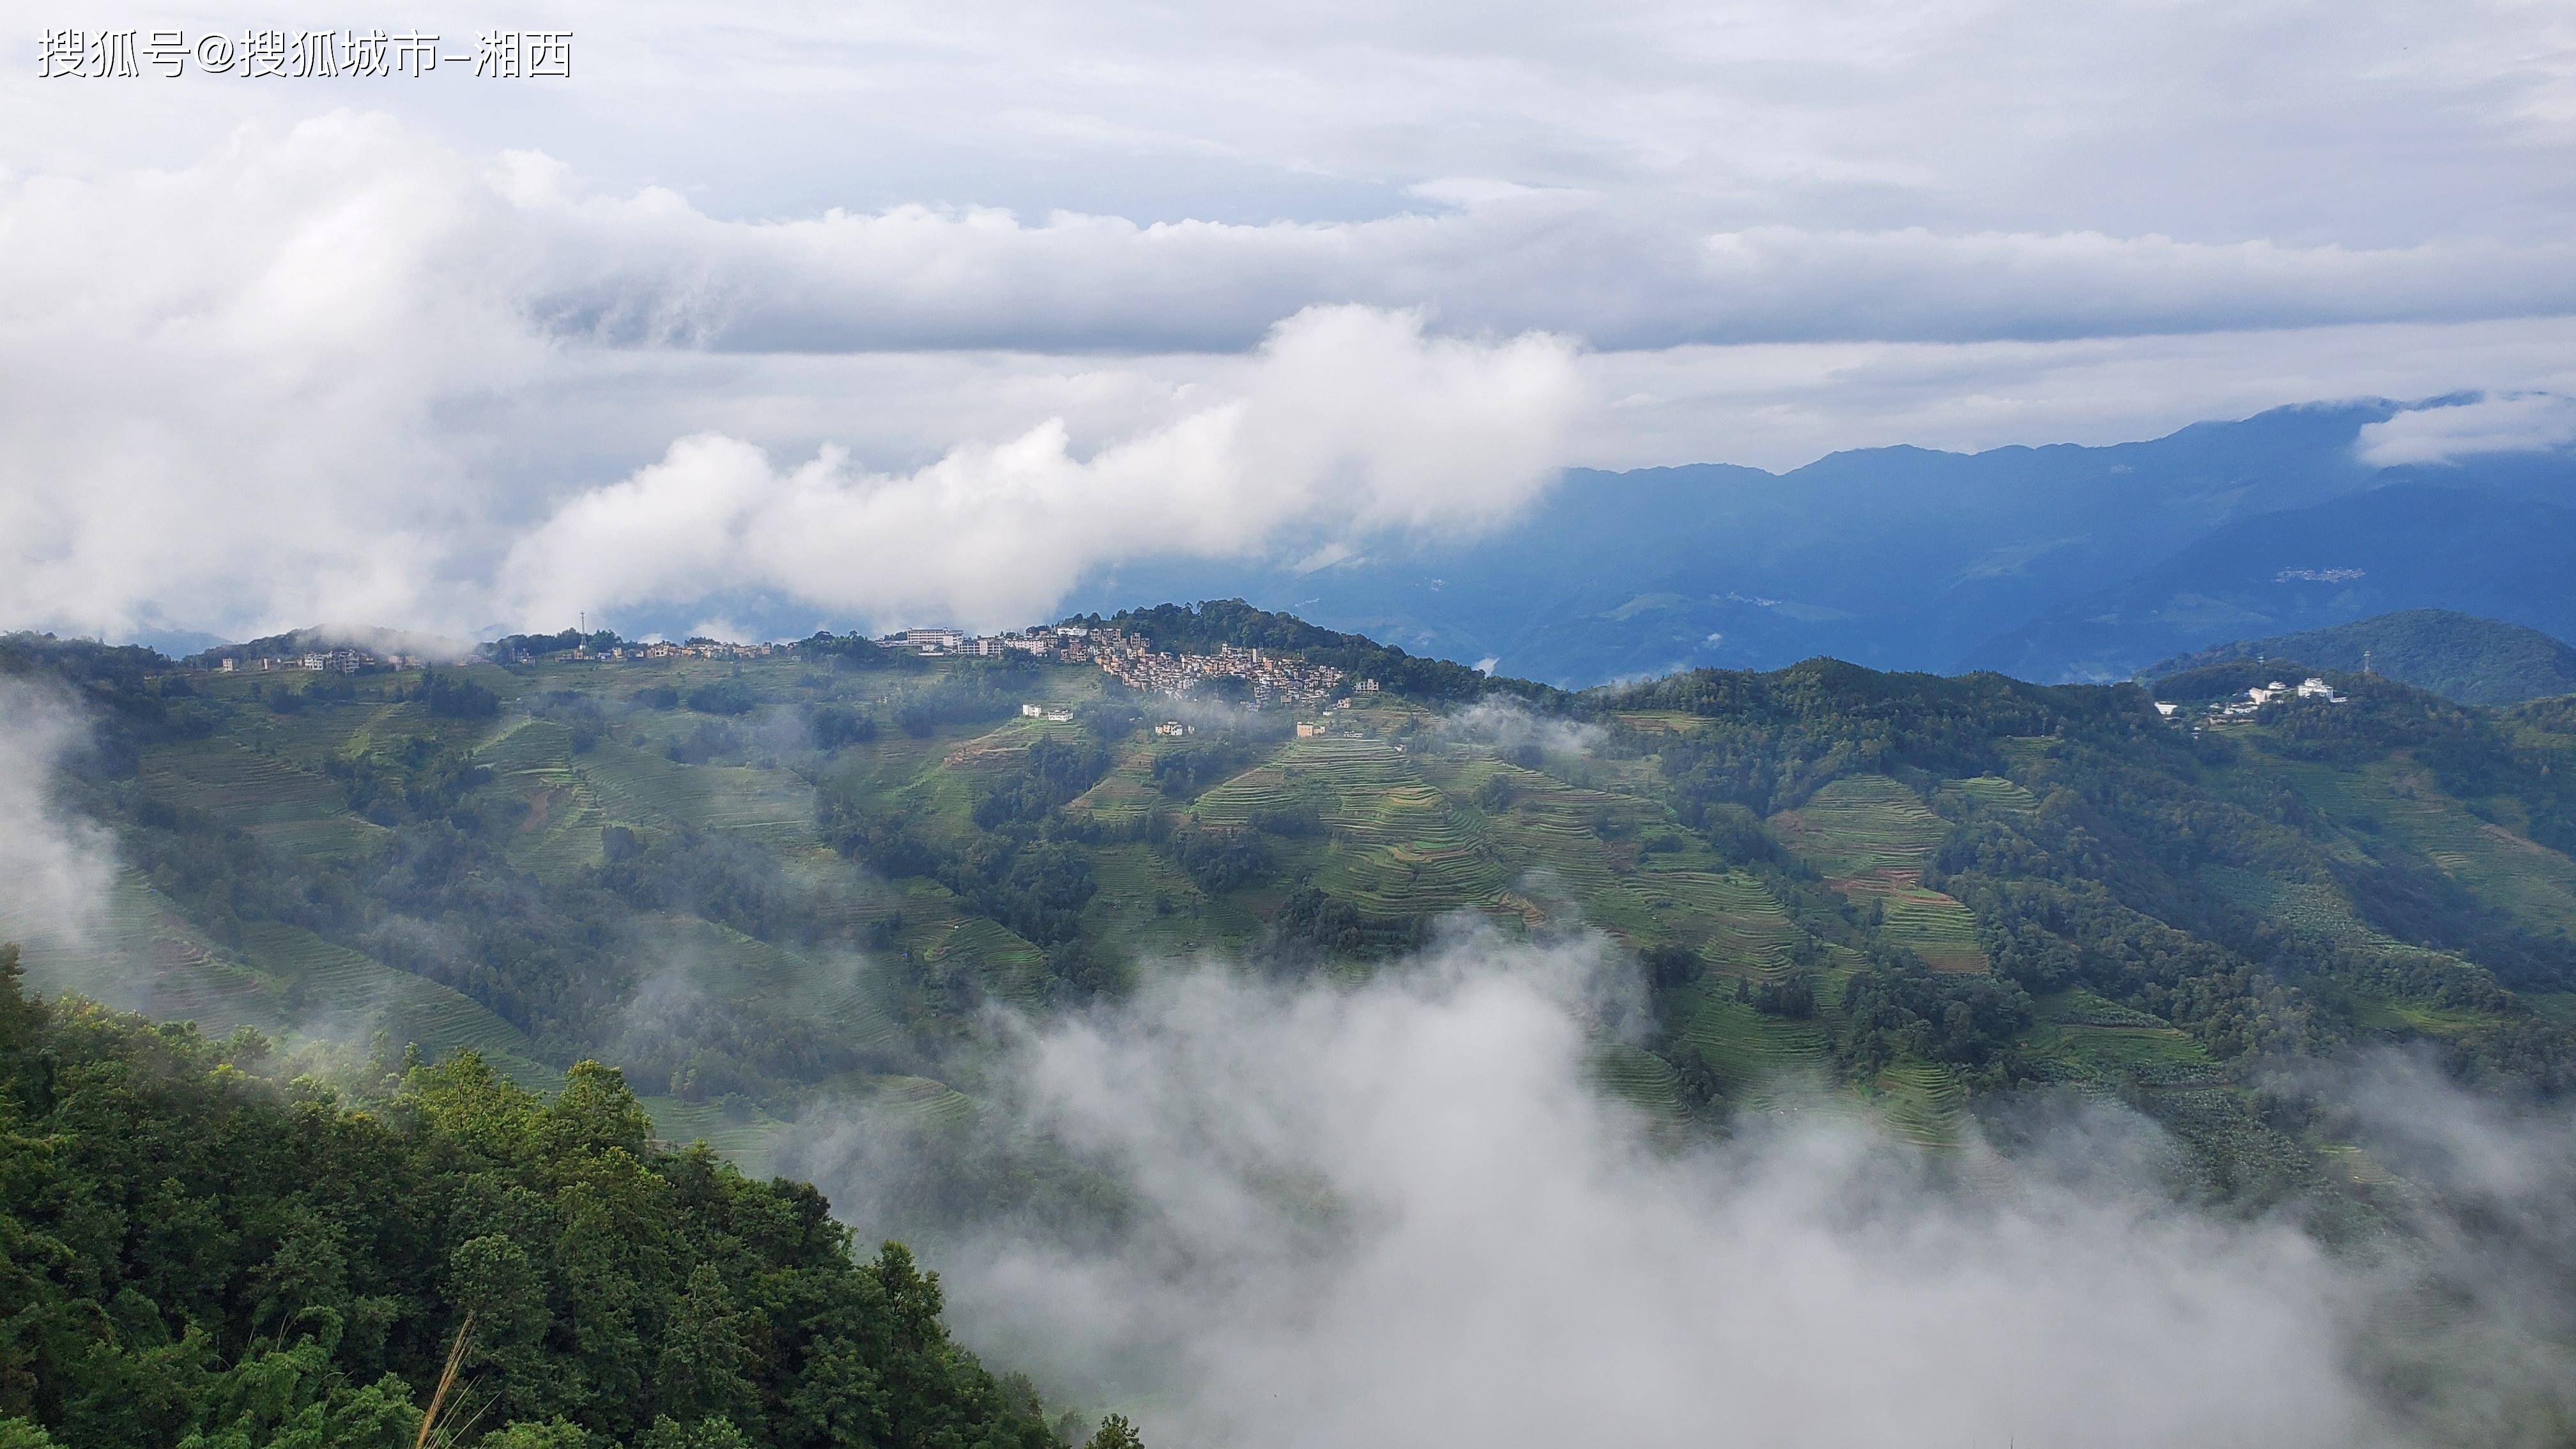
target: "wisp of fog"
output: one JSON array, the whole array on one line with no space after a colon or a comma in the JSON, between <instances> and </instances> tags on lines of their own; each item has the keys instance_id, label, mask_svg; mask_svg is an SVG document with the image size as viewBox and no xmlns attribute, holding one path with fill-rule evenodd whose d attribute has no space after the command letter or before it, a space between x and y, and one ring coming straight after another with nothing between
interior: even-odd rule
<instances>
[{"instance_id":1,"label":"wisp of fog","mask_svg":"<svg viewBox=\"0 0 2576 1449\"><path fill-rule=\"evenodd\" d=\"M58 766L88 742L86 726L76 706L58 691L0 675L0 938L66 945L82 945L91 933L115 867L112 843L104 830L58 804L55 793Z\"/></svg>"},{"instance_id":2,"label":"wisp of fog","mask_svg":"<svg viewBox=\"0 0 2576 1449\"><path fill-rule=\"evenodd\" d=\"M2547 1351L2447 1364L2464 1331L2503 1320L2507 1266L2525 1299L2566 1302L2569 1136L2459 1101L2410 1065L2383 1065L2365 1099L2406 1124L2422 1160L2464 1153L2487 1219L2522 1216L2508 1251L2468 1231L2413 1235L2417 1249L2330 1252L2287 1218L2188 1206L2158 1174L2155 1128L2112 1106L2071 1112L2006 1158L1977 1144L1930 1155L1892 1140L1847 1107L1747 1114L1731 1140L1681 1147L1597 1086L1588 1065L1633 992L1622 954L1597 937L1531 945L1470 931L1364 982L1283 982L1212 962L1158 970L1129 1001L1043 1025L1019 1023L1007 1070L985 1085L989 1153L1045 1142L1106 1182L1107 1214L996 1211L942 1245L953 1320L990 1358L1137 1417L1152 1443L1269 1449L1590 1444L2260 1446L2549 1441L2569 1423L2566 1360ZM784 1165L821 1183L861 1231L899 1230L906 1175L940 1170L896 1124L855 1109L806 1126Z\"/></svg>"}]
</instances>

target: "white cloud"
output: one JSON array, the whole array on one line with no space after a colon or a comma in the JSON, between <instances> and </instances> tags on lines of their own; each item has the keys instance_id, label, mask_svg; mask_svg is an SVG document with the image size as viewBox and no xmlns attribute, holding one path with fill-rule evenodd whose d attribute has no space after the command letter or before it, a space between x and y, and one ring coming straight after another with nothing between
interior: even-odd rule
<instances>
[{"instance_id":1,"label":"white cloud","mask_svg":"<svg viewBox=\"0 0 2576 1449\"><path fill-rule=\"evenodd\" d=\"M243 132L185 170L126 172L94 182L42 176L0 181L0 251L13 284L0 303L0 448L0 614L12 622L121 630L164 616L190 622L438 624L421 603L492 502L491 481L472 440L447 427L441 411L526 383L548 350L514 315L509 255L479 245L495 202L462 160L379 119L341 115L305 124L285 136Z\"/></svg>"},{"instance_id":2,"label":"white cloud","mask_svg":"<svg viewBox=\"0 0 2576 1449\"><path fill-rule=\"evenodd\" d=\"M2106 441L2306 398L2569 389L2565 230L2501 225L2424 237L2305 225L2284 240L1996 206L1943 216L1853 198L1932 185L1918 160L1870 159L1756 80L1846 53L1863 71L1913 74L1969 21L1856 12L1801 25L1742 11L1699 22L1646 6L1603 33L1498 33L1491 57L1446 57L1436 36L1388 20L1368 95L1427 126L1427 105L1477 106L1457 67L1520 68L1556 87L1525 99L1531 115L1569 116L1624 63L1653 77L1651 113L1604 119L1603 151L1535 166L1440 152L1429 128L1381 139L1431 165L1365 183L1373 200L1213 219L1184 197L1128 214L823 195L742 217L681 176L672 186L535 149L599 156L544 91L522 91L526 130L467 145L435 85L362 92L386 113L302 112L351 91L1 87L0 170L0 372L0 621L121 636L167 624L238 634L316 623L480 632L571 599L785 591L837 626L888 599L933 609L1008 577L1015 611L1064 574L1023 526L846 570L805 539L759 560L710 538L625 560L556 559L553 579L500 577L532 529L594 517L610 490L705 466L732 488L794 493L833 527L955 527L954 505L1035 486L1104 490L1107 536L1058 521L1071 557L1103 566L1150 554L1361 547L1364 528L1446 527L1500 515L1552 461L1617 466L1716 459L1785 467L1843 445ZM1578 391L1622 403L1511 420L1497 441L1561 436L1555 458L1397 447L1411 422L1389 408L1320 420L1403 502L1296 479L1318 467L1294 427L1212 441L1233 402L1252 420L1296 407L1262 339L1285 317L1351 304L1428 318L1424 355L1539 330L1575 343ZM1677 130L1687 73L1655 69L1642 35L1744 78L1745 137L1793 133L1811 165L1713 183L1652 159ZM1351 172L1282 161L1277 137L1237 136L1232 151L1340 187ZM2439 76L2386 84L2454 88L2489 49L2462 42ZM960 20L955 45L1014 44L986 15ZM753 607L728 597L650 617L661 626ZM1312 59L1315 34L1222 37ZM1186 131L1168 114L1124 122L1134 134ZM1496 485L1472 504L1456 494L1479 466ZM783 90L809 94L829 68L787 73ZM633 88L580 92L604 104L644 104ZM2559 145L2519 119L2516 146ZM772 61L795 49L754 25ZM1809 204L1817 175L1844 201Z\"/></svg>"},{"instance_id":3,"label":"white cloud","mask_svg":"<svg viewBox=\"0 0 2576 1449\"><path fill-rule=\"evenodd\" d=\"M1304 311L1276 327L1231 397L1211 398L1157 429L1078 457L1062 421L1049 421L1003 444L963 446L907 476L868 475L837 448L782 470L754 445L724 436L689 437L630 479L575 497L513 549L505 569L516 618L532 623L650 603L681 603L729 588L775 591L859 618L937 617L983 626L1037 618L1094 566L1153 557L1239 557L1259 551L1292 528L1327 528L1346 538L1382 532L1470 531L1508 518L1554 478L1581 389L1568 343L1536 334L1494 344L1425 337L1418 317L1353 307Z\"/></svg>"},{"instance_id":4,"label":"white cloud","mask_svg":"<svg viewBox=\"0 0 2576 1449\"><path fill-rule=\"evenodd\" d=\"M2355 448L2363 461L2379 468L2414 463L2446 463L2481 454L2546 451L2576 444L2576 397L2546 393L2490 394L2471 401L2411 409L2362 428Z\"/></svg>"},{"instance_id":5,"label":"white cloud","mask_svg":"<svg viewBox=\"0 0 2576 1449\"><path fill-rule=\"evenodd\" d=\"M716 221L666 191L625 198L549 196L519 219L549 259L534 307L558 326L605 339L760 351L956 347L1226 349L1244 346L1275 318L1322 301L1402 307L1433 301L1451 326L1570 331L1608 349L1793 340L2050 338L2414 320L2462 320L2576 312L2576 250L2562 243L2429 242L2401 248L2191 242L2154 234L1827 229L1781 225L1718 231L1692 225L1694 208L1563 191L1475 190L1466 183L1435 183L1432 195L1470 201L1462 210L1333 223L1154 222L1059 212L1032 224L1002 211L914 207L758 225Z\"/></svg>"},{"instance_id":6,"label":"white cloud","mask_svg":"<svg viewBox=\"0 0 2576 1449\"><path fill-rule=\"evenodd\" d=\"M2443 1323L2386 1297L2414 1279L2394 1265L2335 1259L2288 1224L2188 1209L2154 1175L2165 1148L2145 1122L2103 1109L2037 1133L2043 1147L2010 1164L1973 1148L1943 1169L1821 1105L1771 1126L1755 1116L1732 1143L1668 1152L1590 1085L1586 1056L1629 983L1589 944L1533 948L1473 936L1359 985L1264 983L1214 967L1153 978L1130 1004L1031 1029L1014 1064L990 1078L995 1141L1053 1140L1116 1185L1089 1198L1125 1206L1110 1226L1043 1209L988 1219L941 1253L953 1319L983 1352L1138 1413L1149 1441L1275 1449L1372 1443L1420 1445L2037 1443L2110 1446L2508 1443L2534 1398L2568 1400L2560 1370L2492 1350L2486 1377L2430 1376L2411 1425L2373 1385L2373 1373L2439 1347L2407 1336ZM2444 1088L2408 1073L2416 1132L2491 1167L2518 1146L2544 1164L2513 1176L2434 1163L2423 1181L2461 1185L2480 1216L2532 1227L2464 1243L2438 1266L2481 1331L2497 1307L2565 1307L2547 1266L2564 1261L2565 1124L2538 1133L2486 1114L2469 1133L2434 1110ZM797 1160L868 1233L916 1163L865 1118L809 1126Z\"/></svg>"},{"instance_id":7,"label":"white cloud","mask_svg":"<svg viewBox=\"0 0 2576 1449\"><path fill-rule=\"evenodd\" d=\"M1507 753L1527 746L1551 754L1589 756L1607 736L1599 725L1538 714L1509 697L1488 698L1442 717L1438 729L1443 738L1492 746ZM1490 674L1501 661L1487 658L1476 666Z\"/></svg>"}]
</instances>

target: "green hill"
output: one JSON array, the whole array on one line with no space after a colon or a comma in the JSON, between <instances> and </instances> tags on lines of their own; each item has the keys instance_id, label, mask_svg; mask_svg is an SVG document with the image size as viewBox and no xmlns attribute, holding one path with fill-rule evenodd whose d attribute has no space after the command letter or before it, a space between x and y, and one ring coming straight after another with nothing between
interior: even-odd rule
<instances>
[{"instance_id":1,"label":"green hill","mask_svg":"<svg viewBox=\"0 0 2576 1449\"><path fill-rule=\"evenodd\" d=\"M127 868L105 932L79 949L30 938L28 979L45 990L123 979L122 1004L162 1015L446 1055L470 1045L536 1087L587 1057L623 1068L669 1141L702 1136L756 1165L783 1122L850 1085L925 1103L924 1130L975 1120L989 1004L1043 1015L1125 993L1139 960L1217 952L1285 975L1364 976L1465 916L1509 938L1595 929L1654 980L1651 1061L1612 1051L1604 1080L1676 1131L1826 1091L1923 1143L1954 1142L1971 1116L2032 1090L2114 1093L2169 1121L2220 1188L2300 1179L2275 1159L2336 1150L2266 1129L2255 1085L2272 1063L2384 1040L2422 1043L2466 1077L2556 1094L2576 1079L2576 718L2545 703L2499 715L2378 677L2337 674L2346 701L2294 700L2196 731L2160 720L2142 689L1880 673L1823 659L1772 672L1701 671L1585 695L1485 677L1232 603L1097 620L1177 650L1256 647L1345 671L1329 708L1197 715L1193 733L1156 732L1170 706L1082 663L910 657L831 639L757 659L571 660L354 675L191 671L138 651L0 640L0 667L53 674L91 699L103 736L69 794L114 831ZM1505 730L1453 718L1479 699L1527 718ZM1070 704L1071 722L1023 717L1028 701Z\"/></svg>"},{"instance_id":2,"label":"green hill","mask_svg":"<svg viewBox=\"0 0 2576 1449\"><path fill-rule=\"evenodd\" d=\"M85 1003L32 1001L22 991L16 950L0 946L0 1135L10 1169L0 1205L10 1287L0 1380L0 1442L32 1449L115 1449L172 1444L401 1449L421 1444L812 1446L862 1442L841 1426L865 1414L869 1442L1054 1449L1062 1442L1025 1386L995 1378L945 1334L939 1282L894 1243L863 1259L811 1187L748 1179L707 1151L667 1151L614 1071L580 1065L551 1099L520 1089L472 1055L401 1071L389 1060L341 1063L342 1101L256 1038L209 1039Z\"/></svg>"},{"instance_id":3,"label":"green hill","mask_svg":"<svg viewBox=\"0 0 2576 1449\"><path fill-rule=\"evenodd\" d=\"M2536 629L2445 610L2423 609L2390 613L2328 628L2228 644L2166 659L2143 670L2139 678L2150 682L2197 669L2243 661L2272 660L2317 669L2375 673L2462 703L2495 705L2576 692L2576 648Z\"/></svg>"}]
</instances>

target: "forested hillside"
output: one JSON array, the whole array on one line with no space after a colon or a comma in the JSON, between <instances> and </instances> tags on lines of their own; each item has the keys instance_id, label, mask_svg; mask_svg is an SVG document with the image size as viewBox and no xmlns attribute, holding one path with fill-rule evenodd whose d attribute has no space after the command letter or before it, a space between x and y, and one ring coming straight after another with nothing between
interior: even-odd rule
<instances>
[{"instance_id":1,"label":"forested hillside","mask_svg":"<svg viewBox=\"0 0 2576 1449\"><path fill-rule=\"evenodd\" d=\"M250 1032L220 1039L75 1002L49 1004L24 994L16 949L0 947L0 1273L0 1445L92 1449L179 1444L201 1449L391 1449L474 1440L491 1449L670 1449L887 1444L1043 1449L1059 1441L1025 1382L997 1380L945 1336L938 1281L894 1243L863 1260L811 1187L750 1181L703 1146L676 1152L653 1144L647 1119L612 1070L582 1064L549 1101L514 1086L468 1052L433 1066L340 1062L335 1094Z\"/></svg>"},{"instance_id":2,"label":"forested hillside","mask_svg":"<svg viewBox=\"0 0 2576 1449\"><path fill-rule=\"evenodd\" d=\"M2282 1068L2366 1042L2422 1042L2465 1082L2556 1094L2576 1082L2576 716L2563 698L2496 711L2460 706L2385 678L2332 674L2347 701L2282 700L2249 719L2197 728L2160 719L2140 689L1887 674L1822 660L1771 673L1704 671L1582 696L1497 680L1232 604L1097 620L1180 651L1242 643L1332 662L1348 672L1332 705L1300 713L1134 695L1091 665L912 657L853 640L817 640L768 660L572 661L343 674L190 672L140 652L14 640L8 666L85 697L99 740L66 789L113 830L120 873L85 944L26 935L28 979L224 1033L243 1025L448 1059L463 1047L519 1085L554 1092L589 1057L623 1069L662 1140L701 1138L758 1172L782 1125L821 1102L865 1100L932 1137L976 1121L989 1003L1041 1014L1127 991L1141 959L1209 950L1289 976L1367 974L1461 918L1512 937L1599 930L1638 962L1652 999L1649 1031L1599 1043L1601 1081L1677 1133L1721 1131L1805 1079L1923 1144L1948 1144L1996 1105L2057 1092L2128 1100L2186 1141L2206 1186L2252 1200L2379 1191ZM537 1121L545 1109L485 1082L475 1088Z\"/></svg>"},{"instance_id":3,"label":"forested hillside","mask_svg":"<svg viewBox=\"0 0 2576 1449\"><path fill-rule=\"evenodd\" d=\"M2349 672L2371 671L2461 703L2496 705L2576 692L2576 648L2538 630L2444 610L2409 610L2302 633L2240 641L2166 659L2141 671L2140 679L2150 683L2173 674L2236 661L2261 660Z\"/></svg>"}]
</instances>

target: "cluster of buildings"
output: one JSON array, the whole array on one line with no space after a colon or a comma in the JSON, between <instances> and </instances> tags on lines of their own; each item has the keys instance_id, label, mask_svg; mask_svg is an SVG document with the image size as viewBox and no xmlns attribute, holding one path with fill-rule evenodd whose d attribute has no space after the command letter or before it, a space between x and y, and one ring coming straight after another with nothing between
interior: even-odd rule
<instances>
[{"instance_id":1,"label":"cluster of buildings","mask_svg":"<svg viewBox=\"0 0 2576 1449\"><path fill-rule=\"evenodd\" d=\"M1091 637L1089 653L1108 674L1137 691L1178 697L1202 681L1236 676L1249 682L1254 705L1320 706L1338 690L1345 677L1342 669L1301 660L1277 657L1265 650L1222 646L1217 653L1169 655L1155 652L1142 640L1122 633L1105 631Z\"/></svg>"},{"instance_id":2,"label":"cluster of buildings","mask_svg":"<svg viewBox=\"0 0 2576 1449\"><path fill-rule=\"evenodd\" d=\"M1086 642L1092 631L1080 625L1045 626L990 636L975 636L961 630L941 628L911 628L887 635L876 641L883 647L899 649L926 657L994 657L1016 652L1043 658L1084 658Z\"/></svg>"},{"instance_id":3,"label":"cluster of buildings","mask_svg":"<svg viewBox=\"0 0 2576 1449\"><path fill-rule=\"evenodd\" d=\"M2347 698L2334 690L2322 676L2310 676L2295 685L2276 680L2267 685L2250 687L2241 698L2220 701L2209 706L2208 716L2216 720L2250 718L2266 705L2278 700L2293 699L2314 699L2330 704L2343 704ZM2169 719L2178 718L2181 706L2159 700L2155 706L2159 714Z\"/></svg>"},{"instance_id":4,"label":"cluster of buildings","mask_svg":"<svg viewBox=\"0 0 2576 1449\"><path fill-rule=\"evenodd\" d=\"M310 651L297 655L259 657L250 662L251 672L269 672L282 670L323 671L351 673L370 667L410 668L429 664L429 660L399 653L381 654L357 649L342 648L324 651ZM238 657L229 656L218 659L216 670L223 673L241 672L242 664Z\"/></svg>"},{"instance_id":5,"label":"cluster of buildings","mask_svg":"<svg viewBox=\"0 0 2576 1449\"><path fill-rule=\"evenodd\" d=\"M661 642L649 643L620 650L612 647L603 657L614 659L621 657L654 660L676 658L737 659L765 659L779 653L784 646L768 643L731 643L711 641L699 641L683 644Z\"/></svg>"},{"instance_id":6,"label":"cluster of buildings","mask_svg":"<svg viewBox=\"0 0 2576 1449\"><path fill-rule=\"evenodd\" d=\"M568 650L552 652L539 656L525 650L514 650L499 662L522 664L536 662L540 657L547 661L618 662L691 658L714 659L767 659L793 647L769 643L735 643L697 639L687 643L656 642L610 646L596 649L585 643ZM501 656L487 647L487 652L497 659Z\"/></svg>"},{"instance_id":7,"label":"cluster of buildings","mask_svg":"<svg viewBox=\"0 0 2576 1449\"><path fill-rule=\"evenodd\" d=\"M1120 630L1061 624L983 636L952 628L908 628L879 637L879 646L927 657L991 657L1017 653L1063 662L1095 662L1112 677L1140 692L1179 697L1204 680L1238 676L1248 682L1256 706L1320 706L1339 692L1346 675L1338 668L1274 655L1268 650L1223 646L1214 654L1168 654L1156 652L1146 640ZM1047 706L1031 704L1022 708L1030 717L1055 718ZM1379 687L1372 679L1353 686L1358 692L1375 693ZM1168 722L1173 733L1183 728L1176 722Z\"/></svg>"}]
</instances>

